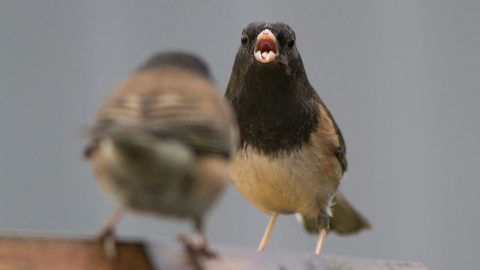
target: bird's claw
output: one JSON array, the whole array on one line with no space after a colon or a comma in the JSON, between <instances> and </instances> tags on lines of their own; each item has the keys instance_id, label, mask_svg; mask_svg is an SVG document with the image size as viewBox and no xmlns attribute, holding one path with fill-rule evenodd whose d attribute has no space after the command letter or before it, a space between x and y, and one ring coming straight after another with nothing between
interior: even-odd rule
<instances>
[{"instance_id":1,"label":"bird's claw","mask_svg":"<svg viewBox=\"0 0 480 270\"><path fill-rule=\"evenodd\" d=\"M178 241L182 243L189 254L209 259L217 258L218 256L216 253L209 248L205 241L202 241L198 243L193 241L187 237L183 235L179 235L177 238Z\"/></svg>"},{"instance_id":2,"label":"bird's claw","mask_svg":"<svg viewBox=\"0 0 480 270\"><path fill-rule=\"evenodd\" d=\"M111 259L115 258L117 254L116 245L115 232L113 228L106 228L104 229L98 233L98 240L102 243L105 255L109 258Z\"/></svg>"}]
</instances>

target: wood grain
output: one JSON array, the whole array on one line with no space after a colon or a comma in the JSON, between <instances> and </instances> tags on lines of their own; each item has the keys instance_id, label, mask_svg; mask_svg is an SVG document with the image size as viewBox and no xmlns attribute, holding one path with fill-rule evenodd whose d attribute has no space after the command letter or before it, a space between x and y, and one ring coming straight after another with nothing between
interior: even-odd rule
<instances>
[{"instance_id":1,"label":"wood grain","mask_svg":"<svg viewBox=\"0 0 480 270\"><path fill-rule=\"evenodd\" d=\"M63 237L0 235L0 270L87 270L111 270L115 269L122 270L130 269L135 270L426 270L427 268L419 263L378 260L331 255L316 256L309 252L286 251L270 249L258 254L255 250L216 244L211 247L219 254L218 258L207 260L195 258L185 251L179 243L171 241L165 241L152 243L140 241L120 241L117 245L117 258L113 260L108 259L104 254L102 245L94 239Z\"/></svg>"},{"instance_id":2,"label":"wood grain","mask_svg":"<svg viewBox=\"0 0 480 270\"><path fill-rule=\"evenodd\" d=\"M99 241L87 239L68 239L49 237L23 236L0 236L0 270L67 270L84 270L88 269L97 270L111 270L116 269L121 270L125 269L153 270L142 244L131 242L120 242L117 246L117 250L118 256L114 259L110 259L105 256L103 251L103 247Z\"/></svg>"}]
</instances>

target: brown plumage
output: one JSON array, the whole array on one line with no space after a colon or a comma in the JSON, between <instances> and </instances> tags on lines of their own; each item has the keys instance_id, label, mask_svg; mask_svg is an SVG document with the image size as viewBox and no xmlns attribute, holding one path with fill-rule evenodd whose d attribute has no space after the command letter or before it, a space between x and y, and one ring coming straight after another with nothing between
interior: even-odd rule
<instances>
[{"instance_id":1,"label":"brown plumage","mask_svg":"<svg viewBox=\"0 0 480 270\"><path fill-rule=\"evenodd\" d=\"M257 207L272 216L258 250L264 250L278 214L299 214L303 219L307 231L319 233L316 254L320 253L327 230L331 229L340 233L356 232L371 225L336 191L347 168L346 149L342 134L328 109L308 81L300 55L295 45L296 39L295 32L285 23L274 23L256 22L248 25L242 32L241 44L236 56L226 94L236 113L240 130L240 146L234 158L231 180L235 187L250 201ZM335 211L339 214L337 219Z\"/></svg>"},{"instance_id":2,"label":"brown plumage","mask_svg":"<svg viewBox=\"0 0 480 270\"><path fill-rule=\"evenodd\" d=\"M99 113L91 134L91 139L85 153L92 164L98 182L103 189L118 202L119 210L109 221L102 232L102 236L109 237L123 210L191 219L199 235L198 248L206 251L206 244L203 237L203 219L207 211L223 191L228 172L229 160L236 141L237 129L231 109L223 101L210 79L206 65L199 58L183 53L164 53L155 56L127 80L107 98Z\"/></svg>"}]
</instances>

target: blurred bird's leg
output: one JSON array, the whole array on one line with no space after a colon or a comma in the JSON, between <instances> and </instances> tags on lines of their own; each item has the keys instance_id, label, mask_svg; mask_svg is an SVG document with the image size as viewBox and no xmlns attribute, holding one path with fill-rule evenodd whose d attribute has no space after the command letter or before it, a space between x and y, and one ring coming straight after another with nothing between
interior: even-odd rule
<instances>
[{"instance_id":1,"label":"blurred bird's leg","mask_svg":"<svg viewBox=\"0 0 480 270\"><path fill-rule=\"evenodd\" d=\"M196 240L199 252L204 256L208 258L213 258L217 256L216 253L209 248L204 231L202 219L198 218L196 218L194 224L195 224L196 236Z\"/></svg>"},{"instance_id":2,"label":"blurred bird's leg","mask_svg":"<svg viewBox=\"0 0 480 270\"><path fill-rule=\"evenodd\" d=\"M278 216L278 213L273 213L270 219L268 224L261 241L257 251L263 251L266 247L268 243L274 225Z\"/></svg>"},{"instance_id":3,"label":"blurred bird's leg","mask_svg":"<svg viewBox=\"0 0 480 270\"><path fill-rule=\"evenodd\" d=\"M201 218L194 218L195 235L195 239L193 241L189 239L184 235L180 235L178 238L179 241L183 243L188 251L192 254L197 255L208 258L213 258L218 257L216 253L210 249L204 233L203 222Z\"/></svg>"},{"instance_id":4,"label":"blurred bird's leg","mask_svg":"<svg viewBox=\"0 0 480 270\"><path fill-rule=\"evenodd\" d=\"M320 255L322 250L323 245L329 226L329 222L330 218L329 215L322 212L318 218L317 220L318 228L318 238L316 247L315 252L316 255Z\"/></svg>"},{"instance_id":5,"label":"blurred bird's leg","mask_svg":"<svg viewBox=\"0 0 480 270\"><path fill-rule=\"evenodd\" d=\"M104 251L107 257L112 258L116 257L115 228L116 224L120 221L123 216L125 212L123 208L119 206L116 210L108 220L107 222L99 232L98 235L99 240L103 242Z\"/></svg>"}]
</instances>

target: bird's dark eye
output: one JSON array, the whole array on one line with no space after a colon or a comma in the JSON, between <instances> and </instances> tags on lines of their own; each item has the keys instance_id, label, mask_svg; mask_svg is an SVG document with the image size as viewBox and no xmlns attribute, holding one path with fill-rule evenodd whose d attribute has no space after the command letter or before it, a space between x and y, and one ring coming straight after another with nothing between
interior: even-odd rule
<instances>
[{"instance_id":1,"label":"bird's dark eye","mask_svg":"<svg viewBox=\"0 0 480 270\"><path fill-rule=\"evenodd\" d=\"M241 38L241 41L242 45L246 45L248 43L248 39L249 40L247 35L245 34L243 34Z\"/></svg>"},{"instance_id":2,"label":"bird's dark eye","mask_svg":"<svg viewBox=\"0 0 480 270\"><path fill-rule=\"evenodd\" d=\"M288 39L286 44L288 48L292 48L295 44L295 40L293 39Z\"/></svg>"}]
</instances>

